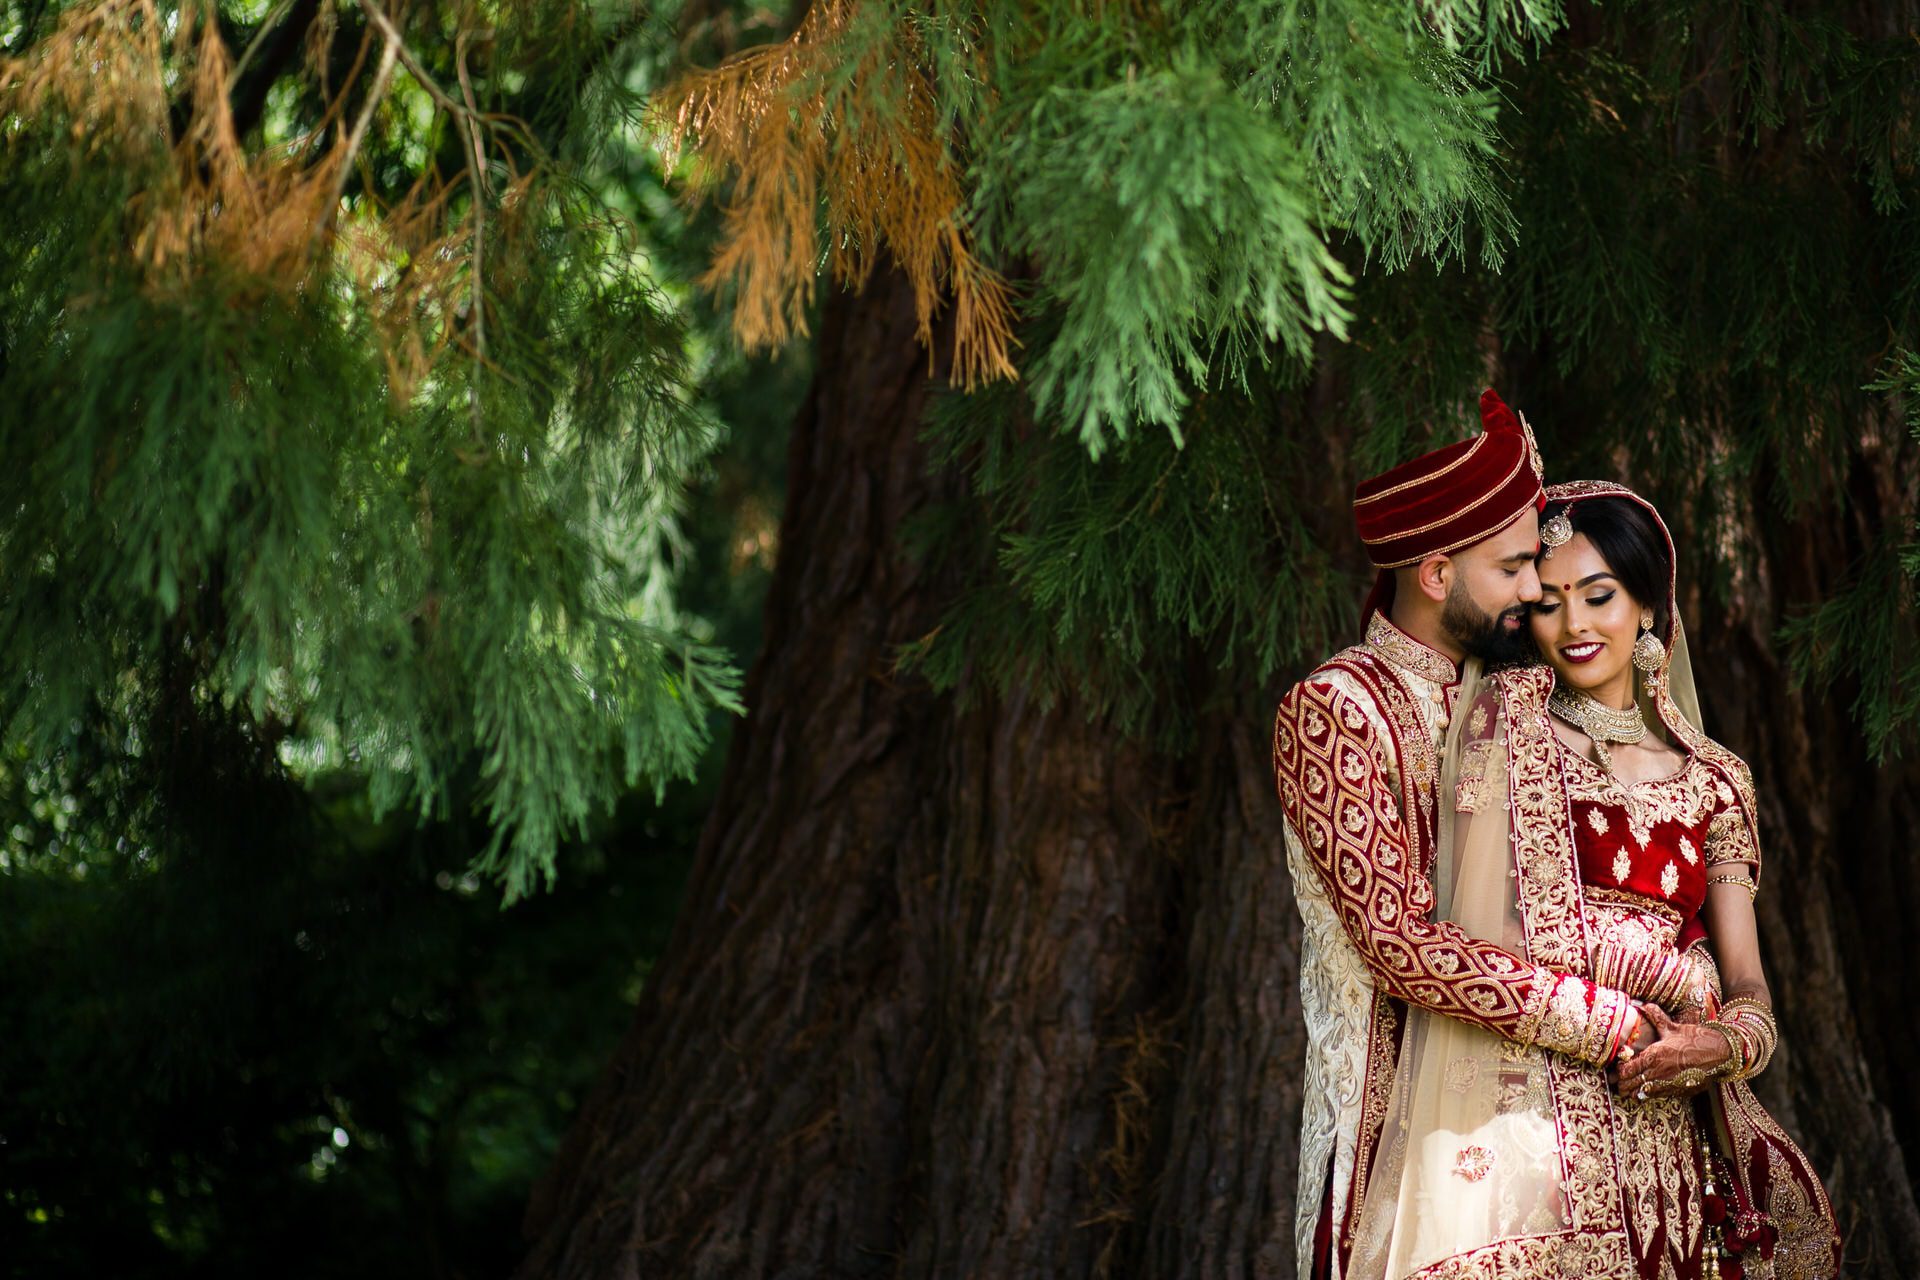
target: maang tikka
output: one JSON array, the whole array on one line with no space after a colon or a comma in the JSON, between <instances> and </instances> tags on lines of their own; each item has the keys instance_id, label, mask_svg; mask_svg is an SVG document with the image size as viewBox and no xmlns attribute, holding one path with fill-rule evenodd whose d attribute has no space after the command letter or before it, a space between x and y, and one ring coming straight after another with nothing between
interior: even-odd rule
<instances>
[{"instance_id":1,"label":"maang tikka","mask_svg":"<svg viewBox=\"0 0 1920 1280\"><path fill-rule=\"evenodd\" d=\"M1574 534L1569 515L1571 504L1541 524L1540 537L1544 550L1541 556L1542 560L1550 559L1554 550L1566 544Z\"/></svg>"}]
</instances>

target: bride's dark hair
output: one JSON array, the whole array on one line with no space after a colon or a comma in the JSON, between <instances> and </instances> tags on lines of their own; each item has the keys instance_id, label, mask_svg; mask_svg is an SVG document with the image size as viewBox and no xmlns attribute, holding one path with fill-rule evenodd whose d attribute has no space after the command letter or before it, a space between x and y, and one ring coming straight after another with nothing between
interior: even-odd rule
<instances>
[{"instance_id":1,"label":"bride's dark hair","mask_svg":"<svg viewBox=\"0 0 1920 1280\"><path fill-rule=\"evenodd\" d=\"M1655 614L1654 634L1665 640L1669 621L1667 599L1672 567L1667 542L1656 522L1641 504L1621 496L1602 496L1550 502L1541 515L1542 523L1565 511L1574 533L1584 534L1628 593Z\"/></svg>"}]
</instances>

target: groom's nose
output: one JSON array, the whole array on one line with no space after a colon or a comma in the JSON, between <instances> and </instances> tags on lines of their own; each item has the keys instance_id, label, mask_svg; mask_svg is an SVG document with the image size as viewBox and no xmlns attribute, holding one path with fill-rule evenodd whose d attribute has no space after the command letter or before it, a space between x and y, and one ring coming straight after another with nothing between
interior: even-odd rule
<instances>
[{"instance_id":1,"label":"groom's nose","mask_svg":"<svg viewBox=\"0 0 1920 1280\"><path fill-rule=\"evenodd\" d=\"M1530 561L1522 566L1517 579L1519 601L1528 604L1536 603L1541 597L1541 587L1535 564Z\"/></svg>"}]
</instances>

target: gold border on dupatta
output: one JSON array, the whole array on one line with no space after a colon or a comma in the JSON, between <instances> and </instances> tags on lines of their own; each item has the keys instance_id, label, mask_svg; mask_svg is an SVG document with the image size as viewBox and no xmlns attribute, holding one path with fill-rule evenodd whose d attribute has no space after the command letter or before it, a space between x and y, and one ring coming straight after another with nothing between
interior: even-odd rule
<instances>
[{"instance_id":1,"label":"gold border on dupatta","mask_svg":"<svg viewBox=\"0 0 1920 1280\"><path fill-rule=\"evenodd\" d=\"M1626 1231L1622 1172L1616 1167L1612 1101L1603 1071L1556 1053L1534 1048L1546 1064L1559 1133L1565 1194L1572 1221L1564 1231L1506 1239L1415 1273L1419 1280L1502 1280L1541 1276L1585 1280L1633 1280L1637 1273ZM1559 757L1544 708L1553 675L1541 669L1504 673L1496 678L1506 716L1518 904L1530 961L1579 977L1588 971L1587 939L1569 801L1558 781Z\"/></svg>"},{"instance_id":2,"label":"gold border on dupatta","mask_svg":"<svg viewBox=\"0 0 1920 1280\"><path fill-rule=\"evenodd\" d=\"M1762 1208L1778 1233L1769 1271L1756 1263L1747 1268L1752 1280L1832 1280L1841 1264L1842 1246L1829 1196L1807 1157L1762 1106L1746 1081L1724 1084L1713 1090L1713 1108L1723 1139L1736 1155L1730 1160L1750 1204L1756 1204L1748 1162L1757 1146L1765 1153L1770 1194Z\"/></svg>"}]
</instances>

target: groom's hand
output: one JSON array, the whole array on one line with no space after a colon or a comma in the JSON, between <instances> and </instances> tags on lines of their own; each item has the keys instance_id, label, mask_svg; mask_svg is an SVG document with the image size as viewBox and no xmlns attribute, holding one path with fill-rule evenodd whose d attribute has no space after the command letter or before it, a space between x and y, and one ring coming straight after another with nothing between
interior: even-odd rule
<instances>
[{"instance_id":1,"label":"groom's hand","mask_svg":"<svg viewBox=\"0 0 1920 1280\"><path fill-rule=\"evenodd\" d=\"M1620 1082L1622 1070L1642 1052L1650 1048L1658 1041L1659 1031L1642 1009L1641 1015L1636 1021L1634 1032L1628 1042L1609 1069L1609 1077L1617 1086ZM1635 1001L1636 1008L1640 1008L1640 1002Z\"/></svg>"}]
</instances>

